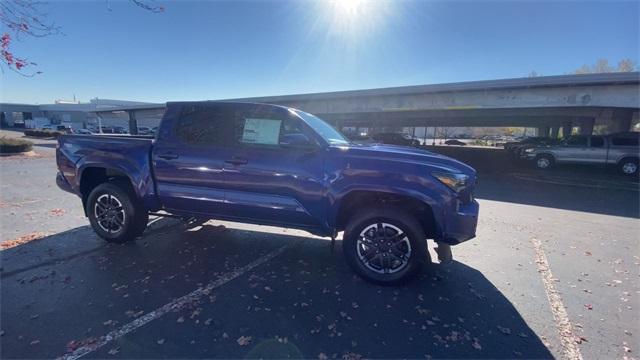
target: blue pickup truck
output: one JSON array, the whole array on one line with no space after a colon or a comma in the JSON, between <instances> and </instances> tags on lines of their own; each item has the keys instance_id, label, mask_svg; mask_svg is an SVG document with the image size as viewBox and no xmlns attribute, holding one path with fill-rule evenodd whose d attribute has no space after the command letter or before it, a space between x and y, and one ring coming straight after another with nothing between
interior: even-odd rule
<instances>
[{"instance_id":1,"label":"blue pickup truck","mask_svg":"<svg viewBox=\"0 0 640 360\"><path fill-rule=\"evenodd\" d=\"M296 109L275 105L210 101L210 102L169 102L155 137L66 135L59 137L56 155L58 168L57 183L60 188L78 195L93 228L99 236L110 242L125 242L140 236L146 228L150 212L163 211L177 216L216 219L300 229L322 236L334 237L343 230L343 251L350 266L365 279L382 284L392 284L408 279L430 260L426 239L435 239L439 257L450 258L450 246L475 237L479 207L473 196L476 179L475 170L459 161L420 149L377 144L352 144L339 132L318 117Z\"/></svg>"}]
</instances>

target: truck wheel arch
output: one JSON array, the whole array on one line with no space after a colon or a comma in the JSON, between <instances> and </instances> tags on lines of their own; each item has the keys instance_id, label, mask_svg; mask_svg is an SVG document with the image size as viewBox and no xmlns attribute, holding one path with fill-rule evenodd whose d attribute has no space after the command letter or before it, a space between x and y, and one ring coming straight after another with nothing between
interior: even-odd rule
<instances>
[{"instance_id":1,"label":"truck wheel arch","mask_svg":"<svg viewBox=\"0 0 640 360\"><path fill-rule=\"evenodd\" d=\"M441 228L433 206L426 202L406 194L372 190L352 190L341 197L335 217L334 224L335 228L339 231L344 230L350 218L364 208L370 206L383 206L387 204L400 207L405 210L414 215L421 225L428 238L440 238Z\"/></svg>"},{"instance_id":2,"label":"truck wheel arch","mask_svg":"<svg viewBox=\"0 0 640 360\"><path fill-rule=\"evenodd\" d=\"M79 191L81 195L83 204L83 208L86 208L86 203L89 195L94 188L103 183L113 181L118 181L123 186L127 186L130 188L124 189L137 196L138 196L133 185L133 180L123 170L98 165L94 166L89 165L80 169L79 182Z\"/></svg>"}]
</instances>

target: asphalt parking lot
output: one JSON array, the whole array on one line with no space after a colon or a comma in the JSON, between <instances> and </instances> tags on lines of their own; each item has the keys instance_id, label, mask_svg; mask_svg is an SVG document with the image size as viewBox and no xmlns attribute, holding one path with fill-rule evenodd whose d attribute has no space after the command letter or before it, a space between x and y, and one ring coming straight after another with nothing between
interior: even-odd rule
<instances>
[{"instance_id":1,"label":"asphalt parking lot","mask_svg":"<svg viewBox=\"0 0 640 360\"><path fill-rule=\"evenodd\" d=\"M634 358L640 350L640 248L640 205L638 183L603 172L577 169L540 173L523 168L481 170L477 195L482 209L476 238L453 248L455 262L427 267L417 279L401 287L379 287L360 280L347 267L338 245L332 254L328 242L299 231L210 221L204 224L187 224L174 219L155 219L141 240L125 245L108 244L97 238L84 218L79 200L55 187L55 161L51 144L45 141L36 146L36 156L0 157L1 261L1 358L349 358Z\"/></svg>"}]
</instances>

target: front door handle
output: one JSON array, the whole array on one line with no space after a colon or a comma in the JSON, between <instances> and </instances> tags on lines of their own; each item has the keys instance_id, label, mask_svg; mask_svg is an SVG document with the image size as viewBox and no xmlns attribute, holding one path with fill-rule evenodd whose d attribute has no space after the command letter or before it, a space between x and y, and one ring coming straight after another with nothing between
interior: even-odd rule
<instances>
[{"instance_id":1,"label":"front door handle","mask_svg":"<svg viewBox=\"0 0 640 360\"><path fill-rule=\"evenodd\" d=\"M237 158L234 157L234 158L227 160L225 160L225 162L230 164L237 165L243 165L248 163L247 159Z\"/></svg>"},{"instance_id":2,"label":"front door handle","mask_svg":"<svg viewBox=\"0 0 640 360\"><path fill-rule=\"evenodd\" d=\"M160 158L167 160L177 159L180 156L174 153L166 153L164 154L156 155Z\"/></svg>"}]
</instances>

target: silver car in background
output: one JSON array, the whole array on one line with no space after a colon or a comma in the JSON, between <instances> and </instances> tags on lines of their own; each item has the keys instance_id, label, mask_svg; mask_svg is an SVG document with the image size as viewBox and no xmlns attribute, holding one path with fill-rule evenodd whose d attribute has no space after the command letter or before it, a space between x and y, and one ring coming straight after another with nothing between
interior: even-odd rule
<instances>
[{"instance_id":1,"label":"silver car in background","mask_svg":"<svg viewBox=\"0 0 640 360\"><path fill-rule=\"evenodd\" d=\"M525 150L525 158L534 162L536 167L540 169L548 169L557 164L569 163L574 164L616 165L619 171L626 175L638 175L638 167L640 155L640 132L628 132L601 136L597 135L587 136L571 136L557 145L529 148Z\"/></svg>"}]
</instances>

